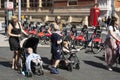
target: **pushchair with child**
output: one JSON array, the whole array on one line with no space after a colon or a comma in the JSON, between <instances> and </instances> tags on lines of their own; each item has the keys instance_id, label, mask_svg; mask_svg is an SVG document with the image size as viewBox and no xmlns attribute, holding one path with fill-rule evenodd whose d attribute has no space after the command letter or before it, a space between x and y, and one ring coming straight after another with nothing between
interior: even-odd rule
<instances>
[{"instance_id":1,"label":"pushchair with child","mask_svg":"<svg viewBox=\"0 0 120 80\"><path fill-rule=\"evenodd\" d=\"M37 37L32 37L24 39L21 45L22 49L21 47L20 61L20 72L24 75L28 77L31 77L33 75L31 74L42 75L44 74L43 69L42 62L39 62L39 65L38 62L34 62L31 58L30 65L30 70L26 67L29 65L26 65L26 61L27 57L31 54L28 54L28 50L27 52L28 48L31 48L33 51L33 53L36 53L36 51L39 40ZM36 55L39 57L37 53Z\"/></svg>"},{"instance_id":2,"label":"pushchair with child","mask_svg":"<svg viewBox=\"0 0 120 80\"><path fill-rule=\"evenodd\" d=\"M72 71L74 69L78 69L79 71L80 67L80 62L78 58L76 53L80 50L78 49L76 49L76 48L72 46L73 47L69 46L72 44L69 44L69 41L63 41L63 44L61 48L61 62L60 67L66 67L68 71Z\"/></svg>"},{"instance_id":3,"label":"pushchair with child","mask_svg":"<svg viewBox=\"0 0 120 80\"><path fill-rule=\"evenodd\" d=\"M120 63L120 42L118 41L116 41L117 46L116 55L117 53L116 60L116 67L118 63L119 65Z\"/></svg>"}]
</instances>

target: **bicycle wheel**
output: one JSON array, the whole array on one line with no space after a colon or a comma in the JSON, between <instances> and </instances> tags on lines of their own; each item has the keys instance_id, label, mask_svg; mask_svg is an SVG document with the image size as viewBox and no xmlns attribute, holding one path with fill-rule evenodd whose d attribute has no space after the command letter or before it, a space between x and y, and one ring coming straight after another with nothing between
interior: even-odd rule
<instances>
[{"instance_id":1,"label":"bicycle wheel","mask_svg":"<svg viewBox=\"0 0 120 80\"><path fill-rule=\"evenodd\" d=\"M76 41L77 47L77 48L82 49L84 46L84 41L78 40L80 41Z\"/></svg>"},{"instance_id":2,"label":"bicycle wheel","mask_svg":"<svg viewBox=\"0 0 120 80\"><path fill-rule=\"evenodd\" d=\"M93 42L92 40L91 46L91 50L92 50L94 54L96 54L100 52L102 48L101 45L101 43L97 42Z\"/></svg>"}]
</instances>

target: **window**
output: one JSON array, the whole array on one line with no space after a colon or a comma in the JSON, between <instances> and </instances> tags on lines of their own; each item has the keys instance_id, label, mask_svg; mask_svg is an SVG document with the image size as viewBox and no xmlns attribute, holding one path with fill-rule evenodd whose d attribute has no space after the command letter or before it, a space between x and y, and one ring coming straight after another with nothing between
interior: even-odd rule
<instances>
[{"instance_id":1,"label":"window","mask_svg":"<svg viewBox=\"0 0 120 80\"><path fill-rule=\"evenodd\" d=\"M53 5L53 0L42 0L42 7L52 7Z\"/></svg>"},{"instance_id":2,"label":"window","mask_svg":"<svg viewBox=\"0 0 120 80\"><path fill-rule=\"evenodd\" d=\"M68 0L68 6L73 6L78 4L78 0Z\"/></svg>"},{"instance_id":3,"label":"window","mask_svg":"<svg viewBox=\"0 0 120 80\"><path fill-rule=\"evenodd\" d=\"M39 0L30 0L30 7L39 7Z\"/></svg>"},{"instance_id":4,"label":"window","mask_svg":"<svg viewBox=\"0 0 120 80\"><path fill-rule=\"evenodd\" d=\"M1 1L1 8L4 8L4 4L2 4L6 1L2 0Z\"/></svg>"},{"instance_id":5,"label":"window","mask_svg":"<svg viewBox=\"0 0 120 80\"><path fill-rule=\"evenodd\" d=\"M21 6L22 8L26 8L27 6L26 2L27 4L26 0L21 0Z\"/></svg>"}]
</instances>

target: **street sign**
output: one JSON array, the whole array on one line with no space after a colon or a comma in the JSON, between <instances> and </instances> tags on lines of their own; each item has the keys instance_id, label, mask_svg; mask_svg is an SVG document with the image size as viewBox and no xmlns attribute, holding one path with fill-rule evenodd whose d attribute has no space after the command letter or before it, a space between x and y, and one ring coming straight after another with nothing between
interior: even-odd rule
<instances>
[{"instance_id":1,"label":"street sign","mask_svg":"<svg viewBox=\"0 0 120 80\"><path fill-rule=\"evenodd\" d=\"M10 2L5 2L4 5L5 9L10 10L14 8L13 6L13 2L8 1Z\"/></svg>"}]
</instances>

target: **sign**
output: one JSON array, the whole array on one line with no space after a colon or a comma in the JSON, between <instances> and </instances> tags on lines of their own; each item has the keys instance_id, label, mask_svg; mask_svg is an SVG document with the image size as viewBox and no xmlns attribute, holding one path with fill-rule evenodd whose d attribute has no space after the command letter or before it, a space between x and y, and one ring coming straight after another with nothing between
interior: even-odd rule
<instances>
[{"instance_id":1,"label":"sign","mask_svg":"<svg viewBox=\"0 0 120 80\"><path fill-rule=\"evenodd\" d=\"M5 2L4 5L5 9L9 10L13 9L13 2L12 2L8 1L10 2Z\"/></svg>"}]
</instances>

